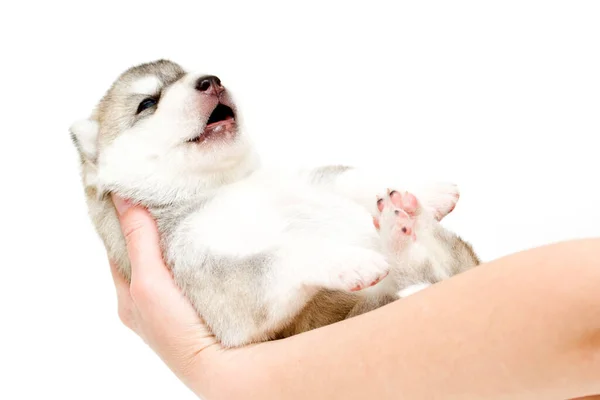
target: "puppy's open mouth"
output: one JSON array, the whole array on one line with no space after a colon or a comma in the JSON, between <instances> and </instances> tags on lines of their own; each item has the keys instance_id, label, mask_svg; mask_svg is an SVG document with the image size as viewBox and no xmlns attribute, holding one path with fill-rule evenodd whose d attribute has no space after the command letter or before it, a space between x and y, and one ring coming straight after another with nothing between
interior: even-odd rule
<instances>
[{"instance_id":1,"label":"puppy's open mouth","mask_svg":"<svg viewBox=\"0 0 600 400\"><path fill-rule=\"evenodd\" d=\"M233 110L229 107L223 104L219 103L215 108L211 114L206 124L208 127L213 124L229 120L236 118L235 117Z\"/></svg>"},{"instance_id":2,"label":"puppy's open mouth","mask_svg":"<svg viewBox=\"0 0 600 400\"><path fill-rule=\"evenodd\" d=\"M199 143L213 137L222 136L226 138L233 136L235 133L235 114L232 108L221 103L219 103L215 108L208 118L204 132L192 139L188 140L188 142L195 143Z\"/></svg>"},{"instance_id":3,"label":"puppy's open mouth","mask_svg":"<svg viewBox=\"0 0 600 400\"><path fill-rule=\"evenodd\" d=\"M234 133L235 129L235 114L232 108L226 105L219 103L211 113L206 123L204 131L199 135L188 142L201 142L213 136L224 134L230 135Z\"/></svg>"}]
</instances>

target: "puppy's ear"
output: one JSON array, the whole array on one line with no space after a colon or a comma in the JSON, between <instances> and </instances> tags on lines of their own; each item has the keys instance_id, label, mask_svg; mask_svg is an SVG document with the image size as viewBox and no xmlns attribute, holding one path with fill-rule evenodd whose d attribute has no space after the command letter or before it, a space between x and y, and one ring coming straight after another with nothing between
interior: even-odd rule
<instances>
[{"instance_id":1,"label":"puppy's ear","mask_svg":"<svg viewBox=\"0 0 600 400\"><path fill-rule=\"evenodd\" d=\"M71 137L83 160L85 160L95 164L97 156L98 146L98 131L99 129L97 121L90 119L86 119L80 120L72 124L69 130Z\"/></svg>"}]
</instances>

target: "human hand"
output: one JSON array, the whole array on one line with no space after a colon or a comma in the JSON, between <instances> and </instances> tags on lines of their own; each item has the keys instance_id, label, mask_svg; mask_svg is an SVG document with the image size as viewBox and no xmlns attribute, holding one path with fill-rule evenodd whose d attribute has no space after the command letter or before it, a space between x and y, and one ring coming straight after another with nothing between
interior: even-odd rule
<instances>
[{"instance_id":1,"label":"human hand","mask_svg":"<svg viewBox=\"0 0 600 400\"><path fill-rule=\"evenodd\" d=\"M232 372L231 359L236 357L236 365L240 363L239 350L224 350L220 345L175 283L169 270L163 261L156 224L148 212L141 207L133 206L119 198L113 198L126 242L131 266L131 281L130 285L118 271L114 263L110 263L118 299L118 311L121 321L143 339L159 356L176 375L182 381L193 391L204 398L209 399L218 391L218 398L228 389L220 387Z\"/></svg>"}]
</instances>

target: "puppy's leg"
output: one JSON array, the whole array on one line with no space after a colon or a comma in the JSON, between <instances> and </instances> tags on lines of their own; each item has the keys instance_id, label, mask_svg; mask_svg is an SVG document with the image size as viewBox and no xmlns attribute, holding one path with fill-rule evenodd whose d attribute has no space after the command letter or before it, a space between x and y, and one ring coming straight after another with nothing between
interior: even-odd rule
<instances>
[{"instance_id":1,"label":"puppy's leg","mask_svg":"<svg viewBox=\"0 0 600 400\"><path fill-rule=\"evenodd\" d=\"M377 207L380 214L376 223L379 227L386 249L394 254L404 252L409 245L417 240L416 230L417 226L417 218L421 215L423 211L417 199L413 194L406 192L403 194L395 190L389 190L385 196L377 198Z\"/></svg>"},{"instance_id":2,"label":"puppy's leg","mask_svg":"<svg viewBox=\"0 0 600 400\"><path fill-rule=\"evenodd\" d=\"M286 264L282 267L279 274L279 287L295 289L295 287L314 287L354 292L374 285L387 276L390 266L385 255L378 251L365 248L323 243L312 245L304 244L284 252L281 258Z\"/></svg>"},{"instance_id":3,"label":"puppy's leg","mask_svg":"<svg viewBox=\"0 0 600 400\"><path fill-rule=\"evenodd\" d=\"M390 191L378 200L377 205L380 215L377 221L380 228L381 238L387 253L390 257L393 269L391 274L397 283L397 295L402 298L413 294L424 289L433 284L469 269L479 264L479 260L470 246L455 234L445 229L436 219L435 213L440 211L423 208L413 194L394 191Z\"/></svg>"},{"instance_id":4,"label":"puppy's leg","mask_svg":"<svg viewBox=\"0 0 600 400\"><path fill-rule=\"evenodd\" d=\"M222 344L227 347L235 347L254 342L267 340L294 318L320 289L325 288L351 292L372 286L387 275L389 268L386 258L378 252L364 248L334 246L330 244L314 242L282 248L266 253L251 255L245 257L217 255L213 252L196 254L202 263L192 261L174 265L173 272L179 285Z\"/></svg>"},{"instance_id":5,"label":"puppy's leg","mask_svg":"<svg viewBox=\"0 0 600 400\"><path fill-rule=\"evenodd\" d=\"M397 296L401 299L426 288L437 280L431 273L432 265L429 258L435 253L435 249L429 246L429 242L434 239L435 225L439 225L429 210L423 208L415 196L409 192L402 193L392 190L388 190L387 194L377 199L377 207L380 213L376 223L380 229L381 236L385 250L392 261L394 269L394 277L397 282Z\"/></svg>"},{"instance_id":6,"label":"puppy's leg","mask_svg":"<svg viewBox=\"0 0 600 400\"><path fill-rule=\"evenodd\" d=\"M307 171L301 172L310 183L323 189L351 199L366 208L375 217L378 212L373 201L374 196L380 193L388 187L394 187L398 190L410 190L417 198L423 207L430 210L438 221L442 219L453 210L459 198L459 191L456 185L448 183L439 183L424 185L420 185L406 183L402 185L397 176L386 171L376 171L372 172L345 166L326 166Z\"/></svg>"}]
</instances>

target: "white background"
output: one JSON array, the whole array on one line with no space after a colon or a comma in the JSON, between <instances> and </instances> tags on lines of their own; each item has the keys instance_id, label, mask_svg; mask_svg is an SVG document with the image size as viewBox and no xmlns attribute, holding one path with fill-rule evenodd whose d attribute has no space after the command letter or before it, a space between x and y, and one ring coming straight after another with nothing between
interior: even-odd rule
<instances>
[{"instance_id":1,"label":"white background","mask_svg":"<svg viewBox=\"0 0 600 400\"><path fill-rule=\"evenodd\" d=\"M278 2L170 1L160 2L53 2L15 3L0 10L1 49L0 126L2 269L0 280L0 399L189 399L193 397L147 347L118 321L113 287L103 249L88 220L78 176L78 161L66 130L74 120L87 116L116 76L131 65L167 57L190 69L216 74L232 90L266 164L307 165L338 162L394 169L401 178L447 180L460 184L462 196L458 207L444 222L471 242L485 260L549 242L600 234L599 188L600 80L600 1L520 1L360 2Z\"/></svg>"}]
</instances>

